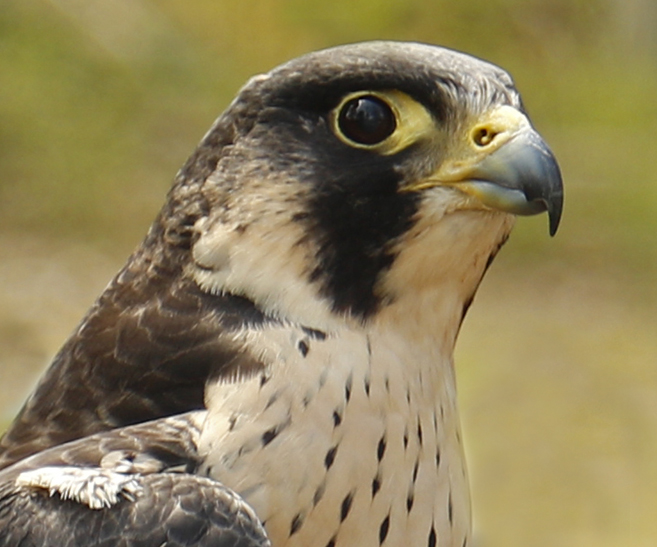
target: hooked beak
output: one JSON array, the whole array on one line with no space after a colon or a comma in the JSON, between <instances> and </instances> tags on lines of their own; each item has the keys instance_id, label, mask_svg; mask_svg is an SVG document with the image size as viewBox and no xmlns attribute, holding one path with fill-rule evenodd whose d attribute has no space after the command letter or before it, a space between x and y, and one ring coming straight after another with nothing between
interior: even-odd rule
<instances>
[{"instance_id":1,"label":"hooked beak","mask_svg":"<svg viewBox=\"0 0 657 547\"><path fill-rule=\"evenodd\" d=\"M533 215L548 211L550 235L555 235L560 221L563 205L563 187L561 173L555 157L543 139L532 127L524 114L509 106L502 106L490 113L469 132L466 145L455 153L456 158L444 161L438 171L427 180L418 184L418 188L441 185L453 187L476 198L487 207L519 215Z\"/></svg>"}]
</instances>

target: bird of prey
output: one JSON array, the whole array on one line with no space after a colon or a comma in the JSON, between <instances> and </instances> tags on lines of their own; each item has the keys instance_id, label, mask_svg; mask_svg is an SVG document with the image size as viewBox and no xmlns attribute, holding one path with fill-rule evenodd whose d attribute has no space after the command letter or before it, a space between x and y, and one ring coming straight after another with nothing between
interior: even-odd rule
<instances>
[{"instance_id":1,"label":"bird of prey","mask_svg":"<svg viewBox=\"0 0 657 547\"><path fill-rule=\"evenodd\" d=\"M463 547L471 540L470 501L457 412L453 349L461 323L485 271L508 236L515 216L548 212L551 235L558 229L563 199L561 175L553 154L530 124L510 75L494 65L445 48L411 43L375 42L336 47L302 56L249 81L215 123L178 174L164 206L143 243L103 293L54 360L0 444L0 545L140 546L173 545L365 547L394 546Z\"/></svg>"}]
</instances>

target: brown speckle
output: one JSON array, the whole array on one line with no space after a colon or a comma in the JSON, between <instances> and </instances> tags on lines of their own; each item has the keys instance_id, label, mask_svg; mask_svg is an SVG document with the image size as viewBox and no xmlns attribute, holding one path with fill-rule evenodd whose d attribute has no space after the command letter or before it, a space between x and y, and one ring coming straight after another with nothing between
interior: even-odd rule
<instances>
[{"instance_id":1,"label":"brown speckle","mask_svg":"<svg viewBox=\"0 0 657 547\"><path fill-rule=\"evenodd\" d=\"M271 407L277 400L280 395L280 391L275 391L270 397L265 407L265 410Z\"/></svg>"},{"instance_id":2,"label":"brown speckle","mask_svg":"<svg viewBox=\"0 0 657 547\"><path fill-rule=\"evenodd\" d=\"M346 402L349 402L351 395L353 379L351 375L348 376L345 386L345 398Z\"/></svg>"},{"instance_id":3,"label":"brown speckle","mask_svg":"<svg viewBox=\"0 0 657 547\"><path fill-rule=\"evenodd\" d=\"M325 332L307 327L302 327L302 331L307 335L316 340L323 341L327 338L327 334Z\"/></svg>"},{"instance_id":4,"label":"brown speckle","mask_svg":"<svg viewBox=\"0 0 657 547\"><path fill-rule=\"evenodd\" d=\"M380 476L378 473L373 480L372 483L372 499L376 496L379 491L381 486L381 481Z\"/></svg>"},{"instance_id":5,"label":"brown speckle","mask_svg":"<svg viewBox=\"0 0 657 547\"><path fill-rule=\"evenodd\" d=\"M381 546L384 542L388 534L390 522L390 515L386 516L386 517L382 522L380 526L379 533L379 543Z\"/></svg>"},{"instance_id":6,"label":"brown speckle","mask_svg":"<svg viewBox=\"0 0 657 547\"><path fill-rule=\"evenodd\" d=\"M386 435L382 436L378 444L377 451L377 458L379 462L383 459L386 449L386 440L385 436Z\"/></svg>"},{"instance_id":7,"label":"brown speckle","mask_svg":"<svg viewBox=\"0 0 657 547\"><path fill-rule=\"evenodd\" d=\"M414 484L416 482L419 468L419 464L420 464L419 460L420 459L416 460L413 471L412 480Z\"/></svg>"},{"instance_id":8,"label":"brown speckle","mask_svg":"<svg viewBox=\"0 0 657 547\"><path fill-rule=\"evenodd\" d=\"M298 513L293 519L291 523L290 528L289 536L291 536L297 532L301 527L303 523L304 519L302 514Z\"/></svg>"},{"instance_id":9,"label":"brown speckle","mask_svg":"<svg viewBox=\"0 0 657 547\"><path fill-rule=\"evenodd\" d=\"M351 508L352 503L354 495L354 491L352 491L344 498L341 505L340 516L340 522L343 522L347 517Z\"/></svg>"},{"instance_id":10,"label":"brown speckle","mask_svg":"<svg viewBox=\"0 0 657 547\"><path fill-rule=\"evenodd\" d=\"M428 537L428 540L427 547L436 547L437 539L437 537L435 529L433 525L432 526L432 527Z\"/></svg>"},{"instance_id":11,"label":"brown speckle","mask_svg":"<svg viewBox=\"0 0 657 547\"><path fill-rule=\"evenodd\" d=\"M314 494L313 499L313 505L316 506L322 498L324 494L326 486L326 485L325 481L323 483L319 485Z\"/></svg>"},{"instance_id":12,"label":"brown speckle","mask_svg":"<svg viewBox=\"0 0 657 547\"><path fill-rule=\"evenodd\" d=\"M325 458L324 463L325 467L328 471L333 464L335 459L336 453L338 448L338 444L328 450L326 455Z\"/></svg>"},{"instance_id":13,"label":"brown speckle","mask_svg":"<svg viewBox=\"0 0 657 547\"><path fill-rule=\"evenodd\" d=\"M290 425L291 421L291 416L288 415L286 421L278 424L265 431L261 436L261 440L263 447L266 446L274 440L278 435L282 431Z\"/></svg>"},{"instance_id":14,"label":"brown speckle","mask_svg":"<svg viewBox=\"0 0 657 547\"><path fill-rule=\"evenodd\" d=\"M273 427L263 433L262 436L261 440L262 440L263 447L266 446L277 436L279 432L276 427Z\"/></svg>"},{"instance_id":15,"label":"brown speckle","mask_svg":"<svg viewBox=\"0 0 657 547\"><path fill-rule=\"evenodd\" d=\"M304 358L308 355L309 349L309 347L306 341L302 340L301 339L298 343L298 349L301 354Z\"/></svg>"},{"instance_id":16,"label":"brown speckle","mask_svg":"<svg viewBox=\"0 0 657 547\"><path fill-rule=\"evenodd\" d=\"M333 415L333 417L334 427L338 427L341 423L342 421L342 417L338 410L334 410Z\"/></svg>"},{"instance_id":17,"label":"brown speckle","mask_svg":"<svg viewBox=\"0 0 657 547\"><path fill-rule=\"evenodd\" d=\"M448 497L448 518L451 526L452 524L453 526L453 508L451 492L450 493Z\"/></svg>"}]
</instances>

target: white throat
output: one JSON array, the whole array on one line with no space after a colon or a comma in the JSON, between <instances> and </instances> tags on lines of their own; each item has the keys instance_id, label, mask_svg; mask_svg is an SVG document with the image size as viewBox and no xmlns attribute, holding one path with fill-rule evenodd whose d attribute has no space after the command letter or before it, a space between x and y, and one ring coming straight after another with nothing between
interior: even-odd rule
<instances>
[{"instance_id":1,"label":"white throat","mask_svg":"<svg viewBox=\"0 0 657 547\"><path fill-rule=\"evenodd\" d=\"M293 546L341 547L420 546L459 546L466 544L470 534L470 500L460 435L452 354L465 303L472 297L490 257L512 226L508 216L490 212L488 222L472 222L471 212L461 212L430 226L418 223L394 264L381 283L392 300L366 324L333 315L325 301L317 298L299 274L307 257L271 260L257 254L242 258L249 263L274 264L282 278L298 280L279 295L269 291L275 271L255 271L242 264L239 251L224 247L230 257L222 262L209 244L194 254L210 264L228 267L197 273L197 281L216 292L239 286L245 294L286 320L283 324L247 329L236 335L236 342L264 363L263 375L218 382L207 389L208 418L201 443L205 471L242 495L264 522L274 547ZM214 231L215 242L227 231ZM239 245L234 232L230 242Z\"/></svg>"},{"instance_id":2,"label":"white throat","mask_svg":"<svg viewBox=\"0 0 657 547\"><path fill-rule=\"evenodd\" d=\"M218 383L209 389L207 399L209 414L200 449L206 456L206 471L243 495L265 524L274 545L330 545L377 547L384 527L387 545L400 545L411 540L413 545L426 545L432 533L443 538L442 544L451 545L451 537L461 545L469 532L470 518L467 482L460 440L452 359L437 349L429 354L411 346L394 332L347 330L329 333L324 341L308 336L302 329L280 327L243 334L246 345L262 355L276 355L265 376L238 383Z\"/></svg>"}]
</instances>

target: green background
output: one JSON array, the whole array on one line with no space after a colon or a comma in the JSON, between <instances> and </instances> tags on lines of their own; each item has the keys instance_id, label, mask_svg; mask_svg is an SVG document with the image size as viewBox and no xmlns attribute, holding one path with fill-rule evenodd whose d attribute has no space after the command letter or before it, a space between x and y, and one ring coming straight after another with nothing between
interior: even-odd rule
<instances>
[{"instance_id":1,"label":"green background","mask_svg":"<svg viewBox=\"0 0 657 547\"><path fill-rule=\"evenodd\" d=\"M336 44L378 38L414 40L446 45L490 60L512 72L534 122L560 159L566 185L566 203L561 231L553 241L547 235L547 218L522 219L484 283L462 332L457 359L463 426L472 480L477 547L539 546L654 546L657 539L657 180L657 3L653 0L339 0L319 3L285 0L0 0L0 407L5 424L17 410L39 374L94 299L142 237L161 204L173 175L245 79L304 52Z\"/></svg>"}]
</instances>

